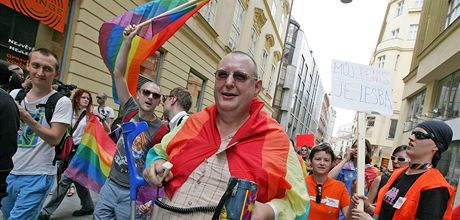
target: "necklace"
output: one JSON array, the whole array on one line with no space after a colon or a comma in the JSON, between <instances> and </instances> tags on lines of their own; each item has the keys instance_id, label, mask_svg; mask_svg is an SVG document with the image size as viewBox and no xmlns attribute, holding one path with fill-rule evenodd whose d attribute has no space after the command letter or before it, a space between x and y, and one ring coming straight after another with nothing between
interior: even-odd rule
<instances>
[{"instance_id":1,"label":"necklace","mask_svg":"<svg viewBox=\"0 0 460 220\"><path fill-rule=\"evenodd\" d=\"M412 164L412 162L409 166L410 169L421 170L425 170L430 169L434 166L430 163L422 163L420 164L416 163Z\"/></svg>"}]
</instances>

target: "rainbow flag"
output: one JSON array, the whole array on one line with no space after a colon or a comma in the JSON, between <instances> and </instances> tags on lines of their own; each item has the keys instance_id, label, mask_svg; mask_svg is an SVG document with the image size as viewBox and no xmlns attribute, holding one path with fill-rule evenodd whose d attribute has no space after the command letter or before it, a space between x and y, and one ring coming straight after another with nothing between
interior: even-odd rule
<instances>
[{"instance_id":1,"label":"rainbow flag","mask_svg":"<svg viewBox=\"0 0 460 220\"><path fill-rule=\"evenodd\" d=\"M91 114L86 127L80 144L76 152L64 174L71 179L92 190L98 193L108 177L114 154L115 154L116 146L105 131L99 121L97 117Z\"/></svg>"},{"instance_id":2,"label":"rainbow flag","mask_svg":"<svg viewBox=\"0 0 460 220\"><path fill-rule=\"evenodd\" d=\"M154 0L137 7L104 23L100 29L99 34L99 46L102 58L111 73L113 72L117 55L123 40L123 31L125 27L131 24L139 24L147 20L154 18L150 24L145 26L140 29L138 35L133 39L127 63L128 67L125 75L130 93L135 95L141 65L147 57L154 53L159 48L196 12L210 0L194 0L190 1L184 0ZM112 79L112 85L114 100L118 102L115 86Z\"/></svg>"}]
</instances>

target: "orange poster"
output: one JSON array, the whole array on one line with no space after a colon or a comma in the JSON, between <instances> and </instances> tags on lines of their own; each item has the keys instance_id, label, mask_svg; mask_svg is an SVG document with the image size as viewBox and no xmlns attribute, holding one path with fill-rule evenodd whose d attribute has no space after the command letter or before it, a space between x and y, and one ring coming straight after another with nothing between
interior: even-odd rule
<instances>
[{"instance_id":1,"label":"orange poster","mask_svg":"<svg viewBox=\"0 0 460 220\"><path fill-rule=\"evenodd\" d=\"M25 15L33 18L40 21L42 23L49 26L54 29L63 33L67 17L68 7L68 0L0 0L0 3L9 7Z\"/></svg>"}]
</instances>

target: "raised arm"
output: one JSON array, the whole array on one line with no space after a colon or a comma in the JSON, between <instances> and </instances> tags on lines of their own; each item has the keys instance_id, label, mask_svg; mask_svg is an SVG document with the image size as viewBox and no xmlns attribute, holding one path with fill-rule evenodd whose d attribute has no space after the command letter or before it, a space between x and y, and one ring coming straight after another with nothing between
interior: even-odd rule
<instances>
[{"instance_id":1,"label":"raised arm","mask_svg":"<svg viewBox=\"0 0 460 220\"><path fill-rule=\"evenodd\" d=\"M121 45L116 61L113 74L113 78L115 83L116 89L120 104L120 106L124 106L124 105L131 96L128 89L127 83L125 77L126 70L127 68L128 56L131 46L132 41L134 37L137 33L138 28L134 25L130 25L125 28L124 33L124 39Z\"/></svg>"}]
</instances>

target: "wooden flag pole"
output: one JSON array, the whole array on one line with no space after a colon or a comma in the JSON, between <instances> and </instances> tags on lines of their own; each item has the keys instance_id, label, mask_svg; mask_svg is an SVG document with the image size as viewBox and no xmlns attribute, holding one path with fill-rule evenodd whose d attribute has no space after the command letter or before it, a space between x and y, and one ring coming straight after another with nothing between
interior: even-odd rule
<instances>
[{"instance_id":1,"label":"wooden flag pole","mask_svg":"<svg viewBox=\"0 0 460 220\"><path fill-rule=\"evenodd\" d=\"M360 195L364 195L365 170L365 157L366 153L365 138L366 129L365 124L365 113L363 112L358 112L358 138L357 171L357 194ZM361 200L358 205L358 210L363 210L364 208L364 204Z\"/></svg>"},{"instance_id":2,"label":"wooden flag pole","mask_svg":"<svg viewBox=\"0 0 460 220\"><path fill-rule=\"evenodd\" d=\"M165 12L150 19L146 20L143 22L137 25L139 29L149 24L154 20L162 17L169 14L182 9L190 6L191 5L196 4L194 3L198 2L202 0L193 0L178 6Z\"/></svg>"}]
</instances>

